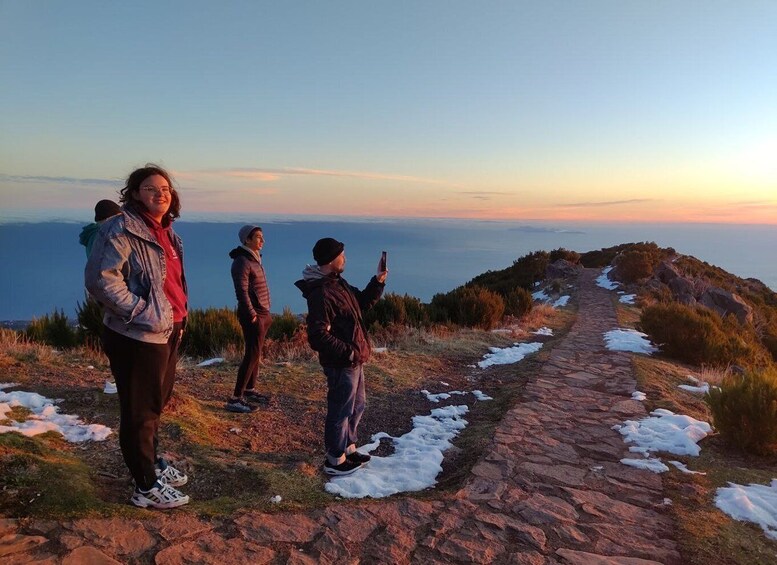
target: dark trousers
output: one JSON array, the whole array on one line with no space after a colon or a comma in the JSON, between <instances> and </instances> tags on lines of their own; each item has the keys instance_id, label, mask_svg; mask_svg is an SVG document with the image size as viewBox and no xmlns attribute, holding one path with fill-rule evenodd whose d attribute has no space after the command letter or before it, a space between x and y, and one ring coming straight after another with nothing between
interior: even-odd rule
<instances>
[{"instance_id":1,"label":"dark trousers","mask_svg":"<svg viewBox=\"0 0 777 565\"><path fill-rule=\"evenodd\" d=\"M237 379L234 391L234 397L238 398L242 397L245 391L254 389L256 382L261 354L267 332L272 322L271 314L269 312L265 314L259 315L255 323L240 321L243 332L245 344L245 350L243 359L238 370Z\"/></svg>"},{"instance_id":2,"label":"dark trousers","mask_svg":"<svg viewBox=\"0 0 777 565\"><path fill-rule=\"evenodd\" d=\"M344 454L348 445L357 443L357 428L366 406L366 396L363 365L358 365L354 367L342 368L334 368L324 367L323 370L327 378L328 389L327 398L327 411L324 437L327 454L333 458L338 458Z\"/></svg>"},{"instance_id":3,"label":"dark trousers","mask_svg":"<svg viewBox=\"0 0 777 565\"><path fill-rule=\"evenodd\" d=\"M122 335L106 327L103 328L103 348L110 361L111 370L116 381L120 407L120 418L119 441L124 460L138 488L145 490L150 489L156 481L155 466L159 424L162 412L172 395L182 323L176 323L167 344L153 344L139 341Z\"/></svg>"}]
</instances>

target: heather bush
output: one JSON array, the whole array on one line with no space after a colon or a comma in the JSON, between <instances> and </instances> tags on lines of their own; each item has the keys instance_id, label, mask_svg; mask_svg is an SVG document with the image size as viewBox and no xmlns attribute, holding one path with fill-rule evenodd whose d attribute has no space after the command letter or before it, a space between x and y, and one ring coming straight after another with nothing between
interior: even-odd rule
<instances>
[{"instance_id":1,"label":"heather bush","mask_svg":"<svg viewBox=\"0 0 777 565\"><path fill-rule=\"evenodd\" d=\"M267 333L267 338L280 341L290 341L302 325L301 319L293 313L288 307L284 307L283 314L274 316Z\"/></svg>"},{"instance_id":2,"label":"heather bush","mask_svg":"<svg viewBox=\"0 0 777 565\"><path fill-rule=\"evenodd\" d=\"M181 349L188 355L196 357L206 357L218 353L223 349L229 346L242 348L243 342L242 330L234 311L228 308L210 308L203 310L189 310L186 329L184 333Z\"/></svg>"},{"instance_id":3,"label":"heather bush","mask_svg":"<svg viewBox=\"0 0 777 565\"><path fill-rule=\"evenodd\" d=\"M546 269L550 261L550 255L544 251L538 251L526 255L514 261L512 266L499 271L488 271L470 280L465 286L470 287L481 287L497 293L505 297L517 286L527 289L531 289L534 283L544 279Z\"/></svg>"},{"instance_id":4,"label":"heather bush","mask_svg":"<svg viewBox=\"0 0 777 565\"><path fill-rule=\"evenodd\" d=\"M581 258L581 254L577 252L565 249L566 248L558 248L550 252L549 259L549 263L553 263L558 260L561 259L565 260L573 264L578 264Z\"/></svg>"},{"instance_id":5,"label":"heather bush","mask_svg":"<svg viewBox=\"0 0 777 565\"><path fill-rule=\"evenodd\" d=\"M430 308L433 320L437 322L452 323L468 327L477 327L485 329L490 329L496 326L502 319L505 309L505 302L500 295L485 288L474 286L463 286L445 294L438 294L433 297Z\"/></svg>"},{"instance_id":6,"label":"heather bush","mask_svg":"<svg viewBox=\"0 0 777 565\"><path fill-rule=\"evenodd\" d=\"M759 455L768 455L777 453L777 371L773 368L747 372L743 375L729 375L725 377L720 388L711 388L705 399L711 410L714 424L717 430L728 443L745 451Z\"/></svg>"},{"instance_id":7,"label":"heather bush","mask_svg":"<svg viewBox=\"0 0 777 565\"><path fill-rule=\"evenodd\" d=\"M517 287L507 295L504 300L505 304L505 314L517 317L521 317L527 314L532 310L534 301L530 292L522 287Z\"/></svg>"},{"instance_id":8,"label":"heather bush","mask_svg":"<svg viewBox=\"0 0 777 565\"><path fill-rule=\"evenodd\" d=\"M651 276L656 266L660 261L659 254L641 250L630 250L624 252L616 258L616 262L618 277L623 283L632 283Z\"/></svg>"},{"instance_id":9,"label":"heather bush","mask_svg":"<svg viewBox=\"0 0 777 565\"><path fill-rule=\"evenodd\" d=\"M429 322L428 308L417 298L406 294L402 295L388 293L379 300L374 307L367 311L364 316L365 324L370 328L376 325L386 328L391 325L406 325L418 328L428 326Z\"/></svg>"},{"instance_id":10,"label":"heather bush","mask_svg":"<svg viewBox=\"0 0 777 565\"><path fill-rule=\"evenodd\" d=\"M719 365L736 364L746 366L758 366L768 363L766 351L759 343L752 330L741 326L731 316L725 320L707 308L686 306L678 303L667 304L656 304L643 309L640 321L640 328L648 334L653 342L659 344L662 352L675 359L697 365L706 364Z\"/></svg>"},{"instance_id":11,"label":"heather bush","mask_svg":"<svg viewBox=\"0 0 777 565\"><path fill-rule=\"evenodd\" d=\"M55 310L51 315L47 314L40 318L34 318L25 333L26 337L30 340L35 342L52 346L57 348L64 349L75 347L78 342L75 329L71 326L66 315L60 310Z\"/></svg>"},{"instance_id":12,"label":"heather bush","mask_svg":"<svg viewBox=\"0 0 777 565\"><path fill-rule=\"evenodd\" d=\"M100 347L100 341L103 325L103 310L101 306L92 296L87 294L83 303L78 302L76 307L78 325L77 332L78 341L91 348L96 349Z\"/></svg>"}]
</instances>

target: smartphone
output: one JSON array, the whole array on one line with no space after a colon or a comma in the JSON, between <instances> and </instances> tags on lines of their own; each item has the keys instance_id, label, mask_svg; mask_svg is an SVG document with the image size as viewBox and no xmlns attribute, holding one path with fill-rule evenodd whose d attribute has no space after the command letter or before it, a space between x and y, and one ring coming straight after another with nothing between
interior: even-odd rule
<instances>
[{"instance_id":1,"label":"smartphone","mask_svg":"<svg viewBox=\"0 0 777 565\"><path fill-rule=\"evenodd\" d=\"M387 253L386 251L382 251L381 257L379 265L379 272L383 272L387 270Z\"/></svg>"}]
</instances>

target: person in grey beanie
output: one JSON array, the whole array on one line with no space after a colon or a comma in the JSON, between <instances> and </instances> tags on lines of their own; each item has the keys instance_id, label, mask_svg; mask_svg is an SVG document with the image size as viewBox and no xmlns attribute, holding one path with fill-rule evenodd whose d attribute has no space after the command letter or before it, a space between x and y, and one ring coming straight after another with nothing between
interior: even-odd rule
<instances>
[{"instance_id":1,"label":"person in grey beanie","mask_svg":"<svg viewBox=\"0 0 777 565\"><path fill-rule=\"evenodd\" d=\"M387 271L381 262L376 273L363 291L349 285L342 275L346 261L343 243L331 238L322 238L312 248L316 266L308 265L303 272L303 279L296 282L308 304L307 329L309 345L319 354L319 360L328 381L327 410L324 434L326 454L322 469L328 475L349 475L368 462L372 458L356 449L358 425L366 405L366 393L363 367L370 357L371 349L362 313L372 307L380 298L384 290Z\"/></svg>"},{"instance_id":2,"label":"person in grey beanie","mask_svg":"<svg viewBox=\"0 0 777 565\"><path fill-rule=\"evenodd\" d=\"M232 260L231 273L238 305L238 319L242 329L245 343L244 357L239 367L233 395L225 405L226 410L238 413L250 413L258 408L253 403L265 403L269 401L269 397L255 390L259 364L266 334L272 322L270 311L270 295L260 252L264 245L264 235L261 227L253 225L244 225L237 234L241 244L228 253Z\"/></svg>"}]
</instances>

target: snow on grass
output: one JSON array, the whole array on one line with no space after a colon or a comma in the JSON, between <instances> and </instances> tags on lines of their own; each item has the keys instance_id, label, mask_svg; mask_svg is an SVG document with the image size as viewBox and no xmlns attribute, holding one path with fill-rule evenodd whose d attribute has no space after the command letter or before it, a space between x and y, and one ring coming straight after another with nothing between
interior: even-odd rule
<instances>
[{"instance_id":1,"label":"snow on grass","mask_svg":"<svg viewBox=\"0 0 777 565\"><path fill-rule=\"evenodd\" d=\"M570 296L569 295L565 295L560 297L553 302L552 306L553 308L557 308L566 306L570 298Z\"/></svg>"},{"instance_id":2,"label":"snow on grass","mask_svg":"<svg viewBox=\"0 0 777 565\"><path fill-rule=\"evenodd\" d=\"M669 463L673 465L682 472L686 474L695 474L706 475L706 473L692 470L688 469L686 465L679 461L669 461Z\"/></svg>"},{"instance_id":3,"label":"snow on grass","mask_svg":"<svg viewBox=\"0 0 777 565\"><path fill-rule=\"evenodd\" d=\"M769 486L754 484L747 486L730 483L728 487L722 487L717 490L715 501L717 507L735 520L751 522L759 525L770 539L777 540L777 479L773 479Z\"/></svg>"},{"instance_id":4,"label":"snow on grass","mask_svg":"<svg viewBox=\"0 0 777 565\"><path fill-rule=\"evenodd\" d=\"M542 343L534 342L530 343L517 343L510 347L505 348L491 347L488 349L490 350L478 364L479 368L486 368L493 365L510 364L515 363L521 360L528 354L535 352L542 348Z\"/></svg>"},{"instance_id":5,"label":"snow on grass","mask_svg":"<svg viewBox=\"0 0 777 565\"><path fill-rule=\"evenodd\" d=\"M108 379L105 383L103 391L106 394L117 394L117 387L115 382Z\"/></svg>"},{"instance_id":6,"label":"snow on grass","mask_svg":"<svg viewBox=\"0 0 777 565\"><path fill-rule=\"evenodd\" d=\"M603 269L601 274L596 280L597 285L608 290L613 290L618 289L619 283L610 280L607 275L613 268L612 266L608 266Z\"/></svg>"},{"instance_id":7,"label":"snow on grass","mask_svg":"<svg viewBox=\"0 0 777 565\"><path fill-rule=\"evenodd\" d=\"M709 383L701 381L695 377L689 375L687 379L695 384L693 385L678 385L678 388L692 393L699 394L705 394L709 392L710 387Z\"/></svg>"},{"instance_id":8,"label":"snow on grass","mask_svg":"<svg viewBox=\"0 0 777 565\"><path fill-rule=\"evenodd\" d=\"M633 400L642 401L646 400L646 395L644 392L638 391L634 391L636 392L633 392L631 397Z\"/></svg>"},{"instance_id":9,"label":"snow on grass","mask_svg":"<svg viewBox=\"0 0 777 565\"><path fill-rule=\"evenodd\" d=\"M550 296L544 291L546 290L539 290L541 291L536 291L532 294L532 298L537 301L543 302L547 302L550 300Z\"/></svg>"},{"instance_id":10,"label":"snow on grass","mask_svg":"<svg viewBox=\"0 0 777 565\"><path fill-rule=\"evenodd\" d=\"M547 327L543 327L533 332L533 334L537 335L548 336L553 336L553 330Z\"/></svg>"},{"instance_id":11,"label":"snow on grass","mask_svg":"<svg viewBox=\"0 0 777 565\"><path fill-rule=\"evenodd\" d=\"M473 390L472 393L477 399L477 400L484 401L493 400L493 397L491 397L479 390Z\"/></svg>"},{"instance_id":12,"label":"snow on grass","mask_svg":"<svg viewBox=\"0 0 777 565\"><path fill-rule=\"evenodd\" d=\"M620 303L629 304L633 305L636 297L636 294L624 294L618 298Z\"/></svg>"},{"instance_id":13,"label":"snow on grass","mask_svg":"<svg viewBox=\"0 0 777 565\"><path fill-rule=\"evenodd\" d=\"M110 428L97 424L85 424L75 415L59 414L59 408L54 405L55 401L33 392L17 391L7 392L3 390L17 385L11 383L0 383L0 418L6 418L13 407L25 407L33 413L23 423L11 420L9 425L0 425L0 433L17 432L27 436L33 436L50 431L54 431L63 435L68 442L82 442L90 440L99 441L105 440L112 432Z\"/></svg>"},{"instance_id":14,"label":"snow on grass","mask_svg":"<svg viewBox=\"0 0 777 565\"><path fill-rule=\"evenodd\" d=\"M202 361L201 363L197 364L197 367L204 367L222 363L224 362L224 358L220 357L215 357L217 358L213 358L206 360Z\"/></svg>"},{"instance_id":15,"label":"snow on grass","mask_svg":"<svg viewBox=\"0 0 777 565\"><path fill-rule=\"evenodd\" d=\"M659 459L637 459L626 458L619 460L622 464L641 469L648 470L655 473L660 473L668 471L670 469Z\"/></svg>"},{"instance_id":16,"label":"snow on grass","mask_svg":"<svg viewBox=\"0 0 777 565\"><path fill-rule=\"evenodd\" d=\"M465 395L470 394L469 392L461 391L454 391L438 393L434 394L425 389L420 392L425 395L429 401L437 403L441 400L447 399L454 395ZM473 390L471 394L479 400L492 400L492 397L486 395L479 390Z\"/></svg>"},{"instance_id":17,"label":"snow on grass","mask_svg":"<svg viewBox=\"0 0 777 565\"><path fill-rule=\"evenodd\" d=\"M436 483L436 477L442 470L443 452L451 446L451 440L459 434L467 425L467 421L462 418L468 411L468 407L464 405L433 409L429 415L413 417L413 430L399 437L394 437L382 432L373 435L371 444L362 447L360 451L369 452L378 448L381 438L391 438L395 449L393 454L386 457L373 457L369 463L352 474L331 479L325 486L326 492L347 498L362 498L366 497L379 498L402 492L415 492L431 487Z\"/></svg>"},{"instance_id":18,"label":"snow on grass","mask_svg":"<svg viewBox=\"0 0 777 565\"><path fill-rule=\"evenodd\" d=\"M614 351L623 351L648 354L654 353L658 349L650 343L646 334L633 329L618 328L604 333L604 339L607 349Z\"/></svg>"}]
</instances>

